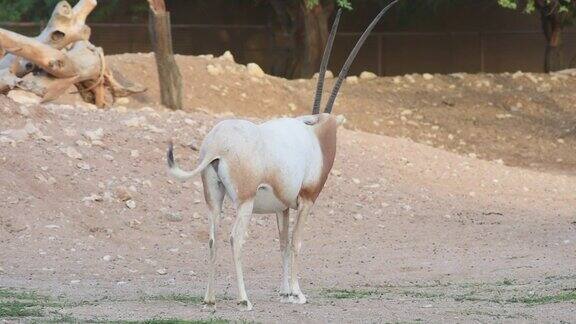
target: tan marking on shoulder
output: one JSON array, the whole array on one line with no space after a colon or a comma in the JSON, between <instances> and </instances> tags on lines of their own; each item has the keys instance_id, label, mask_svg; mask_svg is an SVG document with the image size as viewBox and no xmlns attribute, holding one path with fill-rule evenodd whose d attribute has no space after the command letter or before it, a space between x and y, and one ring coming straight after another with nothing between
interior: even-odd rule
<instances>
[{"instance_id":1,"label":"tan marking on shoulder","mask_svg":"<svg viewBox=\"0 0 576 324\"><path fill-rule=\"evenodd\" d=\"M323 188L334 162L336 150L336 139L338 124L336 120L332 115L319 115L320 120L318 124L314 125L314 131L317 137L322 151L323 163L320 176L318 180L315 184L302 188L299 194L302 197L313 202L316 200Z\"/></svg>"}]
</instances>

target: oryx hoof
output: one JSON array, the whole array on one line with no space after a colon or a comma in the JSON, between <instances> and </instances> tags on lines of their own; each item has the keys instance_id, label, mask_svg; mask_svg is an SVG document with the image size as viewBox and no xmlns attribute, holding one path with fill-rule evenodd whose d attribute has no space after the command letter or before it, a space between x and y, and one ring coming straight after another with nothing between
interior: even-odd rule
<instances>
[{"instance_id":1,"label":"oryx hoof","mask_svg":"<svg viewBox=\"0 0 576 324\"><path fill-rule=\"evenodd\" d=\"M203 309L210 310L215 310L216 308L215 300L211 299L204 299L203 303Z\"/></svg>"},{"instance_id":2,"label":"oryx hoof","mask_svg":"<svg viewBox=\"0 0 576 324\"><path fill-rule=\"evenodd\" d=\"M253 308L252 304L250 301L246 300L243 300L238 302L239 309L242 311L251 311Z\"/></svg>"},{"instance_id":3,"label":"oryx hoof","mask_svg":"<svg viewBox=\"0 0 576 324\"><path fill-rule=\"evenodd\" d=\"M280 301L283 303L292 303L292 294L288 293L280 293Z\"/></svg>"},{"instance_id":4,"label":"oryx hoof","mask_svg":"<svg viewBox=\"0 0 576 324\"><path fill-rule=\"evenodd\" d=\"M294 293L290 295L290 302L296 304L304 304L308 301L303 293L298 293L294 294Z\"/></svg>"}]
</instances>

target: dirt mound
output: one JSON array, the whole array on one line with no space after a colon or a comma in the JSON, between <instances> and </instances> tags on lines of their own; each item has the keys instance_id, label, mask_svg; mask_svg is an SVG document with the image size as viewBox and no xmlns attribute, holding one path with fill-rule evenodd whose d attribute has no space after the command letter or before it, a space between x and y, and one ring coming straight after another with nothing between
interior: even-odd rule
<instances>
[{"instance_id":1,"label":"dirt mound","mask_svg":"<svg viewBox=\"0 0 576 324\"><path fill-rule=\"evenodd\" d=\"M576 169L576 134L575 77L517 72L513 74L495 74L411 75L382 78L352 78L344 84L335 108L336 113L345 115L349 122L345 127L389 136L409 138L416 142L487 160L494 160L513 166L573 174ZM311 108L315 80L287 80L270 76L263 76L245 66L234 63L230 55L215 59L211 56L176 56L184 78L185 92L185 106L187 111L202 111L220 115L252 116L262 118L308 114ZM125 54L109 57L110 64L123 72L126 77L141 82L149 88L149 92L127 105L132 107L155 106L160 101L154 60L152 54ZM330 91L333 80L328 80L326 91Z\"/></svg>"},{"instance_id":2,"label":"dirt mound","mask_svg":"<svg viewBox=\"0 0 576 324\"><path fill-rule=\"evenodd\" d=\"M301 306L278 304L276 293L281 274L275 218L268 215L254 216L244 254L246 284L256 311L242 314L236 311L234 273L227 238L234 220L228 203L218 236L219 251L217 289L219 308L214 315L199 306L207 272L207 226L200 179L178 184L166 176L164 156L168 139L175 139L177 159L188 170L196 163L197 153L185 145L198 144L219 118L203 113L171 112L161 108L95 110L85 106L49 105L18 105L0 96L0 288L0 296L20 296L5 289L23 288L56 298L41 315L58 320L83 319L216 318L264 321L415 321L423 318L432 321L491 321L498 317L516 320L573 320L574 252L576 178L572 176L536 172L462 156L403 139L348 130L340 131L336 165L306 227L302 263L302 288L311 303ZM299 114L304 111L312 82L287 81L275 78L251 76L241 70L229 77L218 75L219 83L205 72L188 96L191 109L214 100L211 110L237 112L234 107L261 109L245 112L275 114L276 109L289 110L290 99L283 99L282 107L267 111L265 105L255 105L256 93L275 107L281 98L293 98ZM118 64L124 60L135 70L147 64L147 56L122 56L111 60ZM207 67L203 58L185 58L191 62L181 67L198 72ZM349 86L337 110L354 119L344 106L355 86ZM224 71L237 66L227 61L221 63ZM416 119L413 114L403 114L407 123ZM363 82L392 83L390 79ZM234 84L244 77L244 85Z\"/></svg>"}]
</instances>

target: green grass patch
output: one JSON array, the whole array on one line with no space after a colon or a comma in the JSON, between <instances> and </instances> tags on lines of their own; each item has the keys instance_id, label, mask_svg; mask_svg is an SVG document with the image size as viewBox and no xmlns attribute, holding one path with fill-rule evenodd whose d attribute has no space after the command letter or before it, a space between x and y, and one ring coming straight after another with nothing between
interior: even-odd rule
<instances>
[{"instance_id":1,"label":"green grass patch","mask_svg":"<svg viewBox=\"0 0 576 324\"><path fill-rule=\"evenodd\" d=\"M181 294L170 294L168 295L160 295L148 296L142 297L141 301L170 301L179 302L188 305L200 305L203 301L203 297L193 295Z\"/></svg>"},{"instance_id":2,"label":"green grass patch","mask_svg":"<svg viewBox=\"0 0 576 324\"><path fill-rule=\"evenodd\" d=\"M35 317L43 316L43 310L47 307L57 307L59 304L50 301L48 297L39 295L37 293L33 292L19 290L0 287L0 318L12 318Z\"/></svg>"},{"instance_id":3,"label":"green grass patch","mask_svg":"<svg viewBox=\"0 0 576 324\"><path fill-rule=\"evenodd\" d=\"M497 286L510 286L515 284L515 281L512 279L506 278L500 282L496 283Z\"/></svg>"},{"instance_id":4,"label":"green grass patch","mask_svg":"<svg viewBox=\"0 0 576 324\"><path fill-rule=\"evenodd\" d=\"M35 317L42 316L41 306L35 303L30 302L12 301L0 301L0 318L5 318L28 317Z\"/></svg>"},{"instance_id":5,"label":"green grass patch","mask_svg":"<svg viewBox=\"0 0 576 324\"><path fill-rule=\"evenodd\" d=\"M513 303L522 303L530 305L535 305L555 303L564 302L576 302L576 291L568 291L566 292L561 292L555 295L539 296L517 297L506 300L506 302Z\"/></svg>"},{"instance_id":6,"label":"green grass patch","mask_svg":"<svg viewBox=\"0 0 576 324\"><path fill-rule=\"evenodd\" d=\"M320 292L323 297L334 299L363 299L367 298L378 297L382 295L382 293L376 290L366 290L344 289L325 289Z\"/></svg>"},{"instance_id":7,"label":"green grass patch","mask_svg":"<svg viewBox=\"0 0 576 324\"><path fill-rule=\"evenodd\" d=\"M437 293L424 292L420 291L404 291L403 294L407 296L416 298L425 299L433 299L446 297L445 295Z\"/></svg>"},{"instance_id":8,"label":"green grass patch","mask_svg":"<svg viewBox=\"0 0 576 324\"><path fill-rule=\"evenodd\" d=\"M150 320L138 321L118 322L121 324L225 324L230 323L230 321L221 319L216 319L194 320L190 320L170 319L152 319Z\"/></svg>"}]
</instances>

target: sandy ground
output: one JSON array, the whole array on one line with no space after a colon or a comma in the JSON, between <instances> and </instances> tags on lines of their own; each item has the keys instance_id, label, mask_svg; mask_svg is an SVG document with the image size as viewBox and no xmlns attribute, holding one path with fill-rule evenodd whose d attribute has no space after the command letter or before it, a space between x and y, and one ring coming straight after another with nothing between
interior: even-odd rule
<instances>
[{"instance_id":1,"label":"sandy ground","mask_svg":"<svg viewBox=\"0 0 576 324\"><path fill-rule=\"evenodd\" d=\"M246 285L255 310L247 313L237 311L235 276L228 239L234 216L229 203L218 234L217 310L213 311L200 306L207 272L207 225L199 178L183 184L166 177L164 156L168 139L175 139L179 163L192 169L198 154L183 144L198 144L214 124L225 117L216 98L239 102L235 115L265 116L266 105L257 105L261 111L244 111L251 101L249 91L260 91L259 84L279 91L266 96L278 102L287 91L295 101L306 98L312 82L243 76L239 70L237 77L256 84L246 88L246 104L241 94L211 95L214 105L202 111L190 104L187 112L170 112L155 105L155 91L109 110L98 110L82 105L22 105L0 96L0 302L0 311L22 291L34 291L43 302L31 307L40 312L30 317L4 318L14 322L36 318L72 321L85 320L212 319L280 322L576 322L576 195L574 136L564 134L560 143L553 127L544 125L529 134L530 169L511 166L526 164L517 141L505 145L477 146L478 152L471 156L473 145L462 145L460 155L450 151L457 149L417 139L411 129L432 128L421 121L417 126L409 124L417 109L405 107L386 124L396 131L393 137L377 134L384 126L370 133L351 129L369 127L348 114L343 102L354 102L354 88L370 82L369 88L385 88L382 84L395 84L392 79L364 80L347 87L338 110L349 118L347 129L341 129L335 167L307 225L302 256L301 286L310 303L303 305L281 304L277 295L282 270L274 215L254 216L244 254ZM507 139L530 125L535 126L541 122L526 113L515 117L496 118L486 107L463 107L459 119L438 119L438 124L466 129L465 119L475 117L483 133L481 144L507 132ZM576 108L567 104L547 121L569 124L568 113ZM561 93L568 98L567 87L576 81L561 78L557 88L539 94ZM191 88L187 94L200 101L206 91ZM379 109L386 113L391 105L366 105L367 111ZM492 125L476 116L485 115L506 124ZM283 107L287 114L304 113L304 100L295 111ZM448 135L447 126L439 126L437 132ZM499 154L500 161L492 161L491 154ZM199 65L204 58L189 58ZM428 81L455 77L437 76ZM402 100L416 100L405 94ZM474 101L463 95L462 102ZM75 102L72 96L61 101Z\"/></svg>"}]
</instances>

